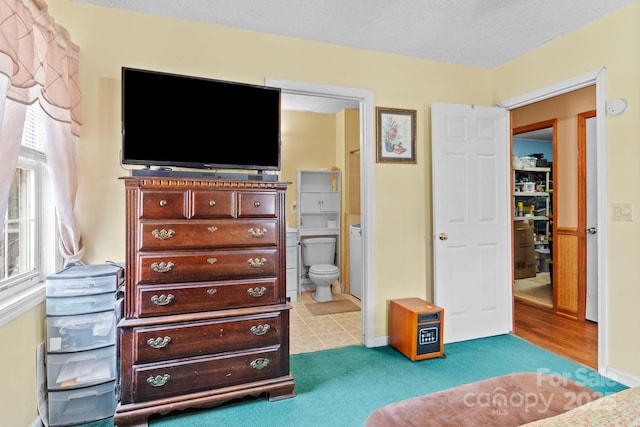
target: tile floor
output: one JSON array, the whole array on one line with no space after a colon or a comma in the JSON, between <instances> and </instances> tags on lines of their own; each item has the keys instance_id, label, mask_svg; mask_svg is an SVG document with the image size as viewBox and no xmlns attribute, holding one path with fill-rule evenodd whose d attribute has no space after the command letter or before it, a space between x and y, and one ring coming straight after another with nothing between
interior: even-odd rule
<instances>
[{"instance_id":1,"label":"tile floor","mask_svg":"<svg viewBox=\"0 0 640 427\"><path fill-rule=\"evenodd\" d=\"M324 315L313 315L305 308L306 304L319 304L312 299L312 292L304 292L298 296L297 301L291 303L292 309L290 313L290 353L294 354L355 345L362 343L361 332L361 311ZM348 299L360 306L360 300L348 294L333 294L334 299Z\"/></svg>"}]
</instances>

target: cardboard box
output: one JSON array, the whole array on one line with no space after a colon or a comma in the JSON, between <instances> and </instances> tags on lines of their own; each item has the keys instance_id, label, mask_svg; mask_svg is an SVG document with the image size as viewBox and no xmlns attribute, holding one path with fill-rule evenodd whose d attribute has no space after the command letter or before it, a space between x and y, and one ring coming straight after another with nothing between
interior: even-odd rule
<instances>
[{"instance_id":1,"label":"cardboard box","mask_svg":"<svg viewBox=\"0 0 640 427\"><path fill-rule=\"evenodd\" d=\"M526 221L514 221L514 231L513 235L514 243L514 278L519 279L531 277L536 277L536 257L533 233L533 227L532 222Z\"/></svg>"}]
</instances>

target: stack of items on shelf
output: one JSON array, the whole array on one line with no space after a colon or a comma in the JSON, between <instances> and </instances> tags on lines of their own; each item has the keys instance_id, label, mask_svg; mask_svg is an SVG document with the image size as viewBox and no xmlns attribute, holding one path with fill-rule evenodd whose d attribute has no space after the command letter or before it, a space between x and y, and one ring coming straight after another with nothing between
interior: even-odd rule
<instances>
[{"instance_id":1,"label":"stack of items on shelf","mask_svg":"<svg viewBox=\"0 0 640 427\"><path fill-rule=\"evenodd\" d=\"M513 170L514 230L514 279L536 277L536 273L549 271L546 261L550 259L550 247L552 227L552 207L551 196L553 192L553 182L551 178L551 168L536 166L535 157L530 159L519 158L520 162L516 168L515 161ZM543 159L538 158L537 162Z\"/></svg>"},{"instance_id":2,"label":"stack of items on shelf","mask_svg":"<svg viewBox=\"0 0 640 427\"><path fill-rule=\"evenodd\" d=\"M50 426L65 426L89 422L114 416L117 400L117 367L116 324L119 317L118 297L124 282L124 272L123 267L113 264L71 266L46 278L46 336L43 374L46 378L46 399L48 404L40 405L41 419L47 419Z\"/></svg>"}]
</instances>

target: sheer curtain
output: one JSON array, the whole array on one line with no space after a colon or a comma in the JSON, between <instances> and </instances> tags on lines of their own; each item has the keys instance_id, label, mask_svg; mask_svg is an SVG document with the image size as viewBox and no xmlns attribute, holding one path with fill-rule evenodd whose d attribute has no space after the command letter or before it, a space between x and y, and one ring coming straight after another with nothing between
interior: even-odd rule
<instances>
[{"instance_id":1,"label":"sheer curtain","mask_svg":"<svg viewBox=\"0 0 640 427\"><path fill-rule=\"evenodd\" d=\"M37 101L43 112L44 145L52 183L60 233L60 249L66 264L79 263L82 257L83 249L79 221L76 210L78 179L77 172L78 152L77 148L80 125L80 95L78 69L79 48L71 41L68 32L49 16L46 4L40 0L0 0L0 218L4 218L8 202L8 196L17 163L27 105ZM0 239L2 235L3 221L0 221Z\"/></svg>"}]
</instances>

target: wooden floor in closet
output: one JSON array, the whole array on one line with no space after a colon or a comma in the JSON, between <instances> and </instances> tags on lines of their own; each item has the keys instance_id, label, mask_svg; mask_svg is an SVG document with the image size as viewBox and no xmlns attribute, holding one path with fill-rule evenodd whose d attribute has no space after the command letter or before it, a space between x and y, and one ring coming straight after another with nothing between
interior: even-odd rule
<instances>
[{"instance_id":1,"label":"wooden floor in closet","mask_svg":"<svg viewBox=\"0 0 640 427\"><path fill-rule=\"evenodd\" d=\"M558 315L547 309L516 301L514 305L514 335L518 336L533 344L559 355L593 369L597 371L598 333L597 323L589 321L581 321L569 319Z\"/></svg>"}]
</instances>

